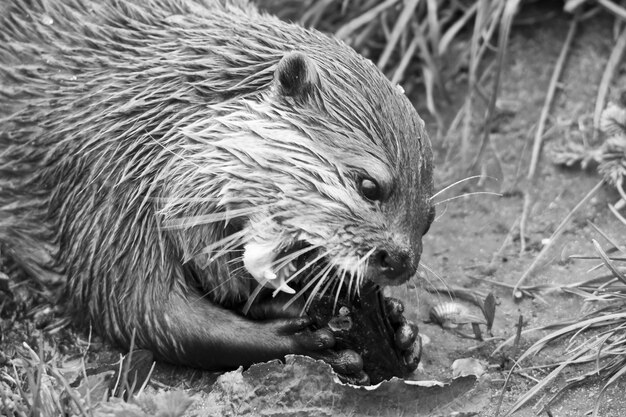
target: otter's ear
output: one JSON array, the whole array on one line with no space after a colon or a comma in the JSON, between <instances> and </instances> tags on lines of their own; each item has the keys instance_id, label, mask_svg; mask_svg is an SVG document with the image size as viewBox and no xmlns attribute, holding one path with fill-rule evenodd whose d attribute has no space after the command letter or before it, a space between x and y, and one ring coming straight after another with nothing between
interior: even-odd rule
<instances>
[{"instance_id":1,"label":"otter's ear","mask_svg":"<svg viewBox=\"0 0 626 417\"><path fill-rule=\"evenodd\" d=\"M303 53L299 52L290 52L283 57L278 64L274 76L274 81L278 94L296 98L307 98L320 83L319 77L315 63Z\"/></svg>"}]
</instances>

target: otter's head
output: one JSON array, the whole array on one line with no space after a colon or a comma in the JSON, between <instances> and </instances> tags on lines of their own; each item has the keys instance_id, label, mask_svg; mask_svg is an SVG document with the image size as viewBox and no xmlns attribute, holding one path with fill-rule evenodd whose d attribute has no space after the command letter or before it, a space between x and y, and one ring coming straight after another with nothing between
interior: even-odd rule
<instances>
[{"instance_id":1,"label":"otter's head","mask_svg":"<svg viewBox=\"0 0 626 417\"><path fill-rule=\"evenodd\" d=\"M221 231L212 230L209 240L205 241L208 264L222 253L232 257L230 274L251 276L266 286L293 293L292 282L300 281L307 288L320 290L334 281L355 289L367 280L383 285L397 285L405 282L416 272L422 250L422 238L433 220L434 210L430 200L432 193L432 154L423 121L400 89L392 85L375 66L343 45L334 48L288 52L268 67L271 77L258 94L235 98L212 107L212 117L189 125L184 132L192 145L197 147L194 162L207 176L214 205L206 218L223 220Z\"/></svg>"}]
</instances>

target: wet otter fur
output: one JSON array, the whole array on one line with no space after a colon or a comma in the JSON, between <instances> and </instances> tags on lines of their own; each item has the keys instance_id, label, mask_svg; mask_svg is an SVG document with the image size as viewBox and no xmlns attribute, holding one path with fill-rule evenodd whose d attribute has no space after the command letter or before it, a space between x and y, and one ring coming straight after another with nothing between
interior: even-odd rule
<instances>
[{"instance_id":1,"label":"wet otter fur","mask_svg":"<svg viewBox=\"0 0 626 417\"><path fill-rule=\"evenodd\" d=\"M11 0L0 4L0 242L3 252L43 282L66 278L67 304L77 321L90 325L111 342L128 348L134 328L137 346L152 350L158 358L176 363L211 369L245 365L294 353L320 355L333 345L332 334L307 330L310 321L301 315L303 295L287 308L275 308L279 301L296 299L287 293L349 287L352 292L367 280L383 285L401 285L416 271L421 251L421 239L432 220L432 156L424 125L407 98L368 61L337 40L260 13L244 1L149 0L135 3L118 0Z\"/></svg>"}]
</instances>

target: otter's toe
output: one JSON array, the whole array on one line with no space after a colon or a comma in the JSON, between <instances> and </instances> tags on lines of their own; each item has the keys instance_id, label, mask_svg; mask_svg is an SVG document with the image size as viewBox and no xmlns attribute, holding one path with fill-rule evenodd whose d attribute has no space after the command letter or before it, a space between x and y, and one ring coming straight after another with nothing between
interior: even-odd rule
<instances>
[{"instance_id":1,"label":"otter's toe","mask_svg":"<svg viewBox=\"0 0 626 417\"><path fill-rule=\"evenodd\" d=\"M404 304L398 299L390 297L386 297L384 301L385 301L385 311L390 321L394 326L400 324L404 319Z\"/></svg>"},{"instance_id":2,"label":"otter's toe","mask_svg":"<svg viewBox=\"0 0 626 417\"><path fill-rule=\"evenodd\" d=\"M315 331L311 331L305 330L294 335L295 338L298 345L303 351L306 355L310 352L315 352L332 348L335 344L335 338L331 331L327 329L322 329Z\"/></svg>"},{"instance_id":3,"label":"otter's toe","mask_svg":"<svg viewBox=\"0 0 626 417\"><path fill-rule=\"evenodd\" d=\"M360 375L363 371L363 358L355 351L346 349L341 351L327 351L314 355L317 359L321 359L330 364L334 371L341 375L346 375L355 376Z\"/></svg>"},{"instance_id":4,"label":"otter's toe","mask_svg":"<svg viewBox=\"0 0 626 417\"><path fill-rule=\"evenodd\" d=\"M418 328L416 324L405 319L397 328L394 336L395 342L397 349L403 351L409 349L413 345L415 341L418 336Z\"/></svg>"},{"instance_id":5,"label":"otter's toe","mask_svg":"<svg viewBox=\"0 0 626 417\"><path fill-rule=\"evenodd\" d=\"M403 357L406 366L409 372L413 371L417 368L421 358L422 348L422 344L421 337L418 335L415 341L410 348L404 352Z\"/></svg>"},{"instance_id":6,"label":"otter's toe","mask_svg":"<svg viewBox=\"0 0 626 417\"><path fill-rule=\"evenodd\" d=\"M277 323L279 323L279 328L277 333L280 335L291 335L305 330L312 325L312 320L308 317L295 317L297 318L281 319L277 320Z\"/></svg>"}]
</instances>

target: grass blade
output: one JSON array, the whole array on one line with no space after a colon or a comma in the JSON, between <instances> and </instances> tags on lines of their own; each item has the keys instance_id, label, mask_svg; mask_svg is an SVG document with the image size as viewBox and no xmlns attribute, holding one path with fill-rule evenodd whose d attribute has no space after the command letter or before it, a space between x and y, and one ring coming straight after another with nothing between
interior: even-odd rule
<instances>
[{"instance_id":1,"label":"grass blade","mask_svg":"<svg viewBox=\"0 0 626 417\"><path fill-rule=\"evenodd\" d=\"M350 34L360 27L367 24L373 20L383 11L389 8L399 1L397 0L388 0L376 6L354 19L348 22L341 27L335 32L335 36L340 39L344 39L344 40L350 36Z\"/></svg>"},{"instance_id":2,"label":"grass blade","mask_svg":"<svg viewBox=\"0 0 626 417\"><path fill-rule=\"evenodd\" d=\"M626 20L626 9L616 4L612 1L608 0L597 0L598 5L599 4L617 16L624 20Z\"/></svg>"},{"instance_id":3,"label":"grass blade","mask_svg":"<svg viewBox=\"0 0 626 417\"><path fill-rule=\"evenodd\" d=\"M597 417L600 405L601 399L607 389L613 384L621 377L626 374L626 366L622 366L606 383L601 390L598 395L596 399L592 417Z\"/></svg>"},{"instance_id":4,"label":"grass blade","mask_svg":"<svg viewBox=\"0 0 626 417\"><path fill-rule=\"evenodd\" d=\"M470 168L470 172L474 171L481 160L484 153L490 140L491 126L492 120L495 113L496 101L499 94L500 84L502 74L507 50L509 36L513 18L517 12L520 0L513 0L507 2L502 14L500 21L500 33L498 46L496 70L492 90L484 123L482 140L479 146L479 150ZM502 172L501 166L500 171Z\"/></svg>"},{"instance_id":5,"label":"grass blade","mask_svg":"<svg viewBox=\"0 0 626 417\"><path fill-rule=\"evenodd\" d=\"M513 293L514 297L518 299L517 294L519 294L519 288L526 279L533 273L535 269L555 243L558 238L563 232L575 213L600 190L604 183L604 179L595 185L567 215L561 222L549 238L549 243L545 246L542 249L514 286Z\"/></svg>"},{"instance_id":6,"label":"grass blade","mask_svg":"<svg viewBox=\"0 0 626 417\"><path fill-rule=\"evenodd\" d=\"M594 139L596 139L599 131L602 111L604 110L606 99L611 82L618 67L621 62L626 46L626 26L622 31L617 40L606 65L598 91L595 107L593 122L594 130Z\"/></svg>"},{"instance_id":7,"label":"grass blade","mask_svg":"<svg viewBox=\"0 0 626 417\"><path fill-rule=\"evenodd\" d=\"M539 121L534 140L530 165L527 177L530 180L534 179L538 164L540 152L542 146L544 130L552 102L553 101L561 74L578 26L579 17L578 12L572 20L569 30L557 61L548 87L548 91L546 97L540 116Z\"/></svg>"},{"instance_id":8,"label":"grass blade","mask_svg":"<svg viewBox=\"0 0 626 417\"><path fill-rule=\"evenodd\" d=\"M472 16L476 13L479 3L475 2L465 11L464 15L456 20L447 30L443 35L440 40L438 47L438 55L443 55L447 50L451 42L462 28L465 26Z\"/></svg>"},{"instance_id":9,"label":"grass blade","mask_svg":"<svg viewBox=\"0 0 626 417\"><path fill-rule=\"evenodd\" d=\"M397 19L388 41L378 61L377 66L382 70L386 65L401 35L407 26L419 1L420 0L409 0L405 2L403 10Z\"/></svg>"},{"instance_id":10,"label":"grass blade","mask_svg":"<svg viewBox=\"0 0 626 417\"><path fill-rule=\"evenodd\" d=\"M613 264L598 242L594 239L591 240L596 250L600 256L605 265L622 283L626 284L626 278Z\"/></svg>"}]
</instances>

